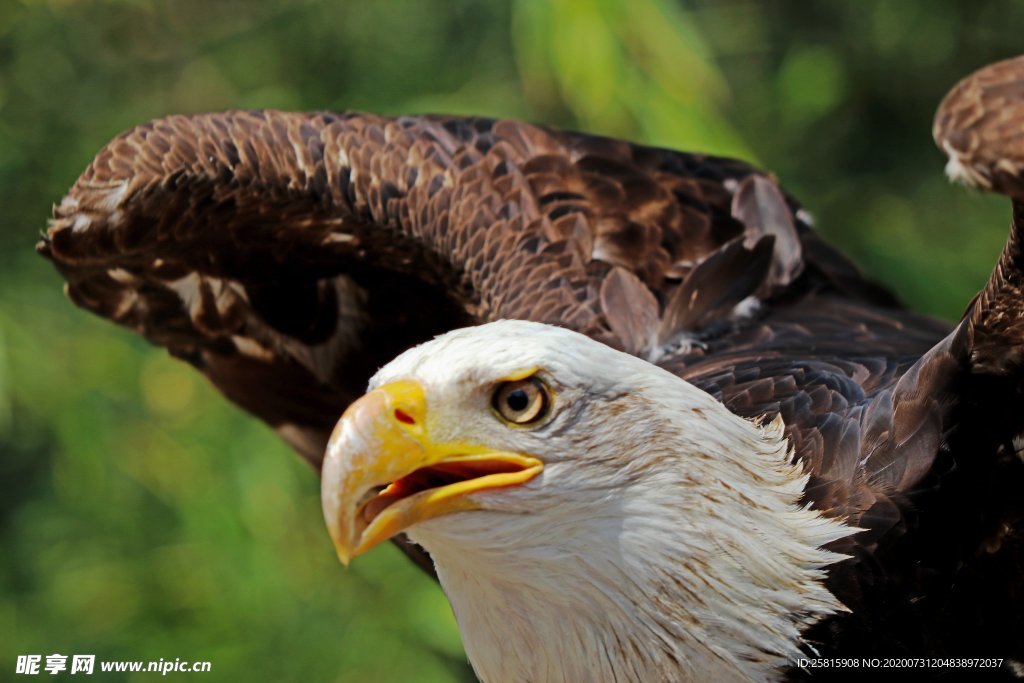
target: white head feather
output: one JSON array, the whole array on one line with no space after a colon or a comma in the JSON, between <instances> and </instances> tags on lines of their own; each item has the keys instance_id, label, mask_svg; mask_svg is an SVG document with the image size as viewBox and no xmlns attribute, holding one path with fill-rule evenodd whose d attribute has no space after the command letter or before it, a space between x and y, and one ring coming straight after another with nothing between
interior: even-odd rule
<instances>
[{"instance_id":1,"label":"white head feather","mask_svg":"<svg viewBox=\"0 0 1024 683\"><path fill-rule=\"evenodd\" d=\"M484 510L444 515L412 526L407 533L433 555L441 583L452 604L471 663L484 681L695 680L770 679L801 656L801 631L822 617L845 609L824 586L825 567L843 558L821 547L856 530L800 504L808 477L791 460L780 419L764 426L738 417L706 393L654 365L564 329L520 321L503 321L452 332L404 353L371 379L371 387L401 379L416 379L427 395L434 440L469 440L499 449L528 453L545 461L543 473L523 485L471 494ZM490 393L501 378L534 367L555 392L551 417L535 428L509 427L490 410Z\"/></svg>"}]
</instances>

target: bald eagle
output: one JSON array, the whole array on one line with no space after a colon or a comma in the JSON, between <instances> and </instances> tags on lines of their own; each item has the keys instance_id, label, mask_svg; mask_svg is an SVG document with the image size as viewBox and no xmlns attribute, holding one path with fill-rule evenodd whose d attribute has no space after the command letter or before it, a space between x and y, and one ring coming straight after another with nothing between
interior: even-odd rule
<instances>
[{"instance_id":1,"label":"bald eagle","mask_svg":"<svg viewBox=\"0 0 1024 683\"><path fill-rule=\"evenodd\" d=\"M125 132L102 150L59 205L39 250L63 272L73 302L134 330L201 370L229 398L271 425L320 471L327 528L344 563L389 538L440 580L456 614L472 666L486 681L779 679L817 673L826 658L986 658L1005 674L1024 674L1024 430L1021 364L1024 335L1024 145L1024 57L992 65L961 82L940 105L933 132L954 179L1012 197L1011 236L985 288L954 327L908 311L813 232L807 213L767 175L739 161L663 150L521 123L473 118L255 111L168 117Z\"/></svg>"}]
</instances>

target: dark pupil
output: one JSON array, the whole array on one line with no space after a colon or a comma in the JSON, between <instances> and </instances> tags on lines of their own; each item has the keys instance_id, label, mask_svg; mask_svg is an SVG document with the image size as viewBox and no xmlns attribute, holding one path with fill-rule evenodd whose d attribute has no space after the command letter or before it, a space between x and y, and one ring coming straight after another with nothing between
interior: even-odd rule
<instances>
[{"instance_id":1,"label":"dark pupil","mask_svg":"<svg viewBox=\"0 0 1024 683\"><path fill-rule=\"evenodd\" d=\"M529 404L529 398L526 392L522 389L516 389L509 393L506 400L509 408L516 412L520 412L526 409Z\"/></svg>"}]
</instances>

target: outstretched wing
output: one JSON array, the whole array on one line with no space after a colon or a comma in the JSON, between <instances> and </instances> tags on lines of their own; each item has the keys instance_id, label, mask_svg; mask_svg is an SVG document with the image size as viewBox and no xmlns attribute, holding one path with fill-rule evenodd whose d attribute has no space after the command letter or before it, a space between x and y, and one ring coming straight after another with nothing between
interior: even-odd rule
<instances>
[{"instance_id":1,"label":"outstretched wing","mask_svg":"<svg viewBox=\"0 0 1024 683\"><path fill-rule=\"evenodd\" d=\"M58 207L41 249L62 270L75 303L133 329L194 365L231 399L278 429L308 460L317 465L332 426L345 406L363 391L368 376L402 350L451 328L507 317L561 324L664 364L728 399L743 414L761 414L779 400L719 379L721 362L738 368L765 355L806 356L807 339L847 342L850 325L865 332L859 342L864 355L891 355L889 330L923 329L924 342L905 344L910 355L935 342L935 328L899 312L888 293L862 278L846 260L815 237L798 208L769 178L741 162L661 150L508 121L431 117L387 118L363 114L302 114L260 111L162 119L126 132L103 149ZM801 386L801 374L781 364L767 372L774 383ZM792 320L771 321L775 311L803 311ZM859 376L842 395L871 382ZM892 373L874 364L867 373ZM803 337L794 346L789 330Z\"/></svg>"}]
</instances>

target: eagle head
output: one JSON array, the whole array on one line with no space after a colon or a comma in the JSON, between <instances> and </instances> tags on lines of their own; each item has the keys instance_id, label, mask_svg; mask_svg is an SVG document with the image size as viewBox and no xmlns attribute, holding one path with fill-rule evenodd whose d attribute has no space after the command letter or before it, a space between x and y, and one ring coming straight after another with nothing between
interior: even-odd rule
<instances>
[{"instance_id":1,"label":"eagle head","mask_svg":"<svg viewBox=\"0 0 1024 683\"><path fill-rule=\"evenodd\" d=\"M802 631L821 617L845 609L824 585L825 568L844 557L821 547L855 530L801 502L808 475L791 459L781 420L760 424L736 416L708 394L652 364L565 329L523 321L503 321L451 332L402 354L372 377L368 393L348 408L331 436L323 468L322 499L326 522L342 563L403 531L430 553L457 619L471 663L482 680L617 680L771 678L802 654Z\"/></svg>"}]
</instances>

